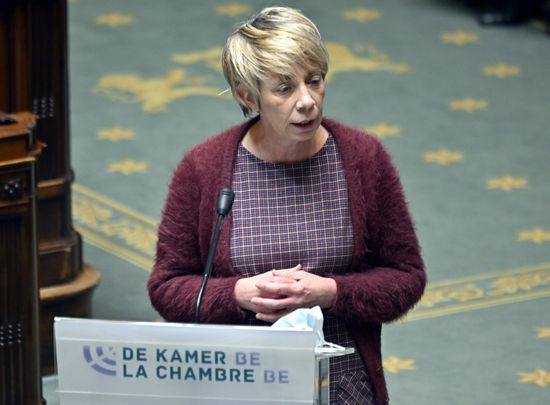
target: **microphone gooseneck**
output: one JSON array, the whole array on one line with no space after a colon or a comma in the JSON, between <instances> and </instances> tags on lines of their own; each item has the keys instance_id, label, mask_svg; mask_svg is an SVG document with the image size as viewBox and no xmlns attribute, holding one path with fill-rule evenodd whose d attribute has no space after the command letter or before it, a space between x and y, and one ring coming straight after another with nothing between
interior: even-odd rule
<instances>
[{"instance_id":1,"label":"microphone gooseneck","mask_svg":"<svg viewBox=\"0 0 550 405\"><path fill-rule=\"evenodd\" d=\"M234 199L234 193L232 189L228 188L224 188L218 193L217 207L217 211L218 215L226 216L231 209Z\"/></svg>"},{"instance_id":2,"label":"microphone gooseneck","mask_svg":"<svg viewBox=\"0 0 550 405\"><path fill-rule=\"evenodd\" d=\"M220 233L224 218L230 212L234 199L234 192L229 188L224 188L219 191L217 202L217 210L218 218L210 244L209 250L206 263L203 274L202 282L198 293L195 308L195 323L200 323L200 309L205 288L211 273L214 258L219 240Z\"/></svg>"}]
</instances>

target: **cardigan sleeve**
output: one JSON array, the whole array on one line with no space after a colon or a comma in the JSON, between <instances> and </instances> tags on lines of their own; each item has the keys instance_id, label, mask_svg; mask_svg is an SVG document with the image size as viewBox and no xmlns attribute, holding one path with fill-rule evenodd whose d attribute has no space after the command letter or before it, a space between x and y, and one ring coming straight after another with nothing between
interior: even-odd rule
<instances>
[{"instance_id":1,"label":"cardigan sleeve","mask_svg":"<svg viewBox=\"0 0 550 405\"><path fill-rule=\"evenodd\" d=\"M332 276L337 284L337 294L335 302L330 311L350 323L378 323L389 322L403 317L420 299L426 285L426 276L418 242L397 171L392 163L389 155L379 142L375 141L370 146L368 170L362 170L358 183L352 186L359 187L361 202L356 205L367 212L362 212L363 223L354 225L354 230L358 227L364 227L355 237L363 236L356 244L356 255L351 272L345 274Z\"/></svg>"},{"instance_id":2,"label":"cardigan sleeve","mask_svg":"<svg viewBox=\"0 0 550 405\"><path fill-rule=\"evenodd\" d=\"M194 161L200 161L200 155L192 159L192 154L188 152L174 173L167 197L158 231L157 251L153 270L148 282L149 295L153 306L167 321L186 322L193 321L197 294L201 285L204 266L203 259L207 256L201 250L200 236L202 223L207 224L202 228L210 230L211 218L201 218L201 195L204 191L201 184L208 184L208 179L201 179ZM236 275L217 276L215 267L204 292L201 310L201 321L213 323L241 323L246 313L238 306L234 296L234 286L238 279Z\"/></svg>"}]
</instances>

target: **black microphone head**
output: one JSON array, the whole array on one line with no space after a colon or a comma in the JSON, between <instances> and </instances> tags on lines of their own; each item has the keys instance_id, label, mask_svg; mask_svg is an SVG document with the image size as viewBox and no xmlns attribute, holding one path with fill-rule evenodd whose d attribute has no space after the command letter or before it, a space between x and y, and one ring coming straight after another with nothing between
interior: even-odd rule
<instances>
[{"instance_id":1,"label":"black microphone head","mask_svg":"<svg viewBox=\"0 0 550 405\"><path fill-rule=\"evenodd\" d=\"M224 188L220 190L218 195L217 208L217 213L220 215L226 216L231 209L234 199L234 193L232 189L228 188Z\"/></svg>"}]
</instances>

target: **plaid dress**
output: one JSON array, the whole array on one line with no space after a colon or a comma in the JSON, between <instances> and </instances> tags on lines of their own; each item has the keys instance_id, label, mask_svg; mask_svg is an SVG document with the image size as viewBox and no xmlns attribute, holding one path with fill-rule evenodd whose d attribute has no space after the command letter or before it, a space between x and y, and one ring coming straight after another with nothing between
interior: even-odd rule
<instances>
[{"instance_id":1,"label":"plaid dress","mask_svg":"<svg viewBox=\"0 0 550 405\"><path fill-rule=\"evenodd\" d=\"M230 246L232 265L237 273L251 276L275 269L286 269L301 263L303 270L320 275L345 272L349 268L353 249L353 234L348 202L347 187L341 159L331 134L320 151L307 160L291 164L273 163L260 160L241 145L239 145L233 173L232 187L236 196L232 211L233 221ZM369 379L359 355L355 354L330 359L331 404L346 405L367 405L375 403ZM324 326L325 340L347 347L355 347L355 342L342 321L325 313ZM249 313L249 324L264 324Z\"/></svg>"}]
</instances>

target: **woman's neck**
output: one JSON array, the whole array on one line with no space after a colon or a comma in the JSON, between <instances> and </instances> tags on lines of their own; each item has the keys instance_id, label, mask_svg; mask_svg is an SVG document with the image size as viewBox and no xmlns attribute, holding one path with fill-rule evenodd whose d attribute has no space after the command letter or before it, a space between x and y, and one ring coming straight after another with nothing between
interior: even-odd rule
<instances>
[{"instance_id":1,"label":"woman's neck","mask_svg":"<svg viewBox=\"0 0 550 405\"><path fill-rule=\"evenodd\" d=\"M313 137L307 140L300 142L282 142L274 136L265 133L257 121L248 131L245 135L242 141L242 145L251 153L261 160L276 163L292 163L306 160L318 152L324 145L328 137L328 132L323 126L319 126Z\"/></svg>"}]
</instances>

